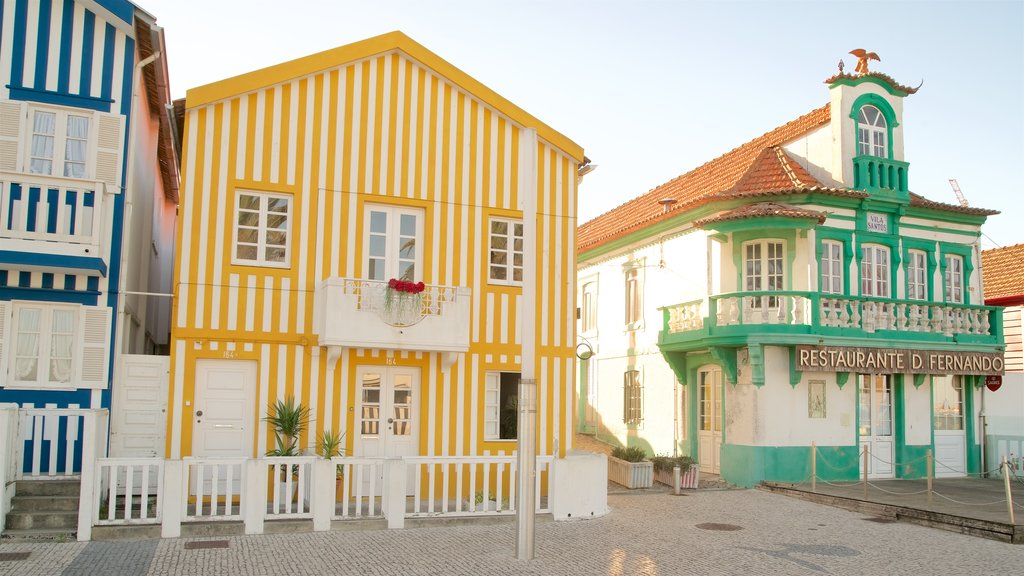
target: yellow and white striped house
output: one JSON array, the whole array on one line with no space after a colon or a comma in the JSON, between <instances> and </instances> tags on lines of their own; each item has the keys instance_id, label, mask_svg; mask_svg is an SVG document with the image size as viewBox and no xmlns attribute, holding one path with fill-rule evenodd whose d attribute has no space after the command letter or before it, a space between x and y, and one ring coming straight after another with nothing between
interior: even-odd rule
<instances>
[{"instance_id":1,"label":"yellow and white striped house","mask_svg":"<svg viewBox=\"0 0 1024 576\"><path fill-rule=\"evenodd\" d=\"M515 449L515 405L522 350L519 315L536 314L537 454L561 457L571 447L573 424L575 250L577 168L584 163L582 148L398 31L189 90L187 96L172 342L167 451L169 457L261 456L274 448L274 431L263 421L270 403L292 396L311 410L311 424L299 445L312 448L321 430L343 433L346 456L475 456L509 454ZM526 194L536 194L536 310L522 309L524 203Z\"/></svg>"}]
</instances>

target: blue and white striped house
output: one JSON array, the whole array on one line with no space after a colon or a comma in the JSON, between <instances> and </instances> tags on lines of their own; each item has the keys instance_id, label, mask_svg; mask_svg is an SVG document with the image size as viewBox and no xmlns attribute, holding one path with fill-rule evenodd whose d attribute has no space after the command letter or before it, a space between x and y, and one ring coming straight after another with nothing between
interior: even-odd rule
<instances>
[{"instance_id":1,"label":"blue and white striped house","mask_svg":"<svg viewBox=\"0 0 1024 576\"><path fill-rule=\"evenodd\" d=\"M119 409L117 387L124 361L133 355L164 350L168 339L169 299L147 295L169 292L178 171L162 32L151 15L126 0L3 0L0 9L0 402L21 406L18 468L22 473L67 474L79 470L84 416L89 409ZM100 422L101 444L116 422Z\"/></svg>"}]
</instances>

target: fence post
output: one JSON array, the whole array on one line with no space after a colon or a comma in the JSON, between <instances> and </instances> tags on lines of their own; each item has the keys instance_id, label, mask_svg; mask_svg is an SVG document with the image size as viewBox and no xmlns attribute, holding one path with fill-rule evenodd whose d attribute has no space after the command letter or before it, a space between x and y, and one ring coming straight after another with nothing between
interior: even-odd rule
<instances>
[{"instance_id":1,"label":"fence post","mask_svg":"<svg viewBox=\"0 0 1024 576\"><path fill-rule=\"evenodd\" d=\"M91 541L91 532L97 497L97 486L98 465L97 460L100 455L98 444L101 440L100 436L99 415L106 410L89 410L83 416L82 454L80 489L77 529L77 541ZM105 442L105 436L101 441Z\"/></svg>"},{"instance_id":2,"label":"fence post","mask_svg":"<svg viewBox=\"0 0 1024 576\"><path fill-rule=\"evenodd\" d=\"M18 406L14 404L0 404L0 436L5 439L0 444L0 535L4 531L6 515L11 506L11 500L15 494L16 460L15 461L16 446L19 441L19 436L17 432L18 416Z\"/></svg>"},{"instance_id":3,"label":"fence post","mask_svg":"<svg viewBox=\"0 0 1024 576\"><path fill-rule=\"evenodd\" d=\"M1010 485L1010 471L1008 462L1005 455L1003 455L1001 464L1005 490L1010 525L1014 525L1015 521L1012 498L1012 493Z\"/></svg>"},{"instance_id":4,"label":"fence post","mask_svg":"<svg viewBox=\"0 0 1024 576\"><path fill-rule=\"evenodd\" d=\"M316 458L313 465L313 496L311 505L313 517L313 531L326 531L330 529L335 503L336 468L333 462L328 459Z\"/></svg>"},{"instance_id":5,"label":"fence post","mask_svg":"<svg viewBox=\"0 0 1024 576\"><path fill-rule=\"evenodd\" d=\"M864 445L863 452L863 464L862 468L863 486L863 498L865 501L867 500L868 484L867 485L868 477L869 451L868 445Z\"/></svg>"},{"instance_id":6,"label":"fence post","mask_svg":"<svg viewBox=\"0 0 1024 576\"><path fill-rule=\"evenodd\" d=\"M816 480L817 476L816 469L816 442L811 442L811 481L812 493L816 493Z\"/></svg>"},{"instance_id":7,"label":"fence post","mask_svg":"<svg viewBox=\"0 0 1024 576\"><path fill-rule=\"evenodd\" d=\"M161 500L161 512L162 516L161 527L161 538L179 538L181 534L182 513L186 505L187 492L186 487L185 467L182 460L165 460L164 468L162 492L159 496Z\"/></svg>"},{"instance_id":8,"label":"fence post","mask_svg":"<svg viewBox=\"0 0 1024 576\"><path fill-rule=\"evenodd\" d=\"M383 479L384 487L382 495L384 499L383 506L383 511L386 517L388 529L404 529L404 523L406 503L407 465L403 458L386 459Z\"/></svg>"},{"instance_id":9,"label":"fence post","mask_svg":"<svg viewBox=\"0 0 1024 576\"><path fill-rule=\"evenodd\" d=\"M673 486L675 495L680 495L681 481L681 467L677 465L673 467Z\"/></svg>"},{"instance_id":10,"label":"fence post","mask_svg":"<svg viewBox=\"0 0 1024 576\"><path fill-rule=\"evenodd\" d=\"M264 530L264 522L266 513L268 490L268 469L265 459L247 459L244 466L241 511L243 515L245 534L262 534Z\"/></svg>"},{"instance_id":11,"label":"fence post","mask_svg":"<svg viewBox=\"0 0 1024 576\"><path fill-rule=\"evenodd\" d=\"M926 467L927 489L927 501L930 506L933 501L933 487L934 465L932 449L928 448L926 452Z\"/></svg>"}]
</instances>

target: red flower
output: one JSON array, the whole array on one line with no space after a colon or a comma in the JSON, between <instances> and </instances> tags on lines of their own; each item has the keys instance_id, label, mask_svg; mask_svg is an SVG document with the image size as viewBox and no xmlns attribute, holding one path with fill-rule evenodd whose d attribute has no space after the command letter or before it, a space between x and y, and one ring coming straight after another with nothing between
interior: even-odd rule
<instances>
[{"instance_id":1,"label":"red flower","mask_svg":"<svg viewBox=\"0 0 1024 576\"><path fill-rule=\"evenodd\" d=\"M425 288L425 284L421 281L416 284L416 291L417 293L421 293Z\"/></svg>"},{"instance_id":2,"label":"red flower","mask_svg":"<svg viewBox=\"0 0 1024 576\"><path fill-rule=\"evenodd\" d=\"M394 289L396 289L399 282L397 279L391 278L388 283L389 288Z\"/></svg>"}]
</instances>

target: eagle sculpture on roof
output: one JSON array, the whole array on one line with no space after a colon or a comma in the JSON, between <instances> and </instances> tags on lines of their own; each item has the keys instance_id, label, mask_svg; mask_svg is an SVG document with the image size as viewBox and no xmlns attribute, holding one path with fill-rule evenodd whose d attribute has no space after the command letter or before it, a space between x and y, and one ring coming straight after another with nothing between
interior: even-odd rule
<instances>
[{"instance_id":1,"label":"eagle sculpture on roof","mask_svg":"<svg viewBox=\"0 0 1024 576\"><path fill-rule=\"evenodd\" d=\"M858 48L851 51L850 54L858 58L858 62L854 71L860 74L867 74L869 71L868 64L869 60L881 61L879 57L875 52L866 52L864 49Z\"/></svg>"}]
</instances>

